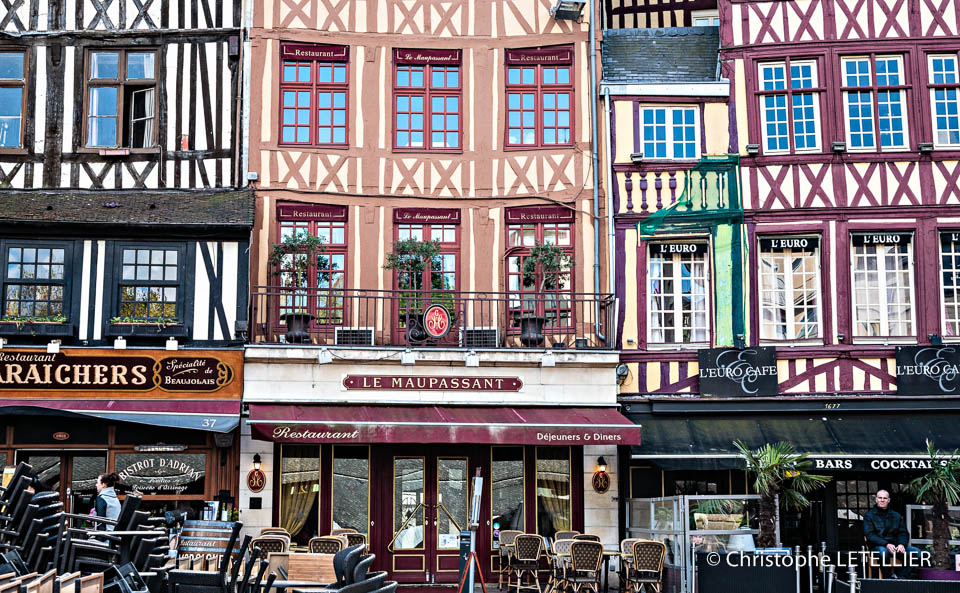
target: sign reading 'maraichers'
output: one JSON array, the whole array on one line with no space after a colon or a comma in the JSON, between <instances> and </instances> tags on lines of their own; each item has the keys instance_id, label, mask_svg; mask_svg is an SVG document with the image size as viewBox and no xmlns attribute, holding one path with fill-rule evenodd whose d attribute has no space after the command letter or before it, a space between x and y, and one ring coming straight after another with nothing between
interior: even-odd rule
<instances>
[{"instance_id":1,"label":"sign reading 'maraichers'","mask_svg":"<svg viewBox=\"0 0 960 593\"><path fill-rule=\"evenodd\" d=\"M468 377L410 376L354 375L348 375L343 379L343 384L346 389L367 390L422 390L445 391L519 391L524 384L519 377Z\"/></svg>"},{"instance_id":2,"label":"sign reading 'maraichers'","mask_svg":"<svg viewBox=\"0 0 960 593\"><path fill-rule=\"evenodd\" d=\"M215 356L165 355L137 352L126 355L91 354L90 350L80 351L75 355L71 352L48 353L44 351L17 351L1 350L0 355L0 391L118 391L143 392L157 389L169 392L217 392L234 381L235 371L229 363Z\"/></svg>"}]
</instances>

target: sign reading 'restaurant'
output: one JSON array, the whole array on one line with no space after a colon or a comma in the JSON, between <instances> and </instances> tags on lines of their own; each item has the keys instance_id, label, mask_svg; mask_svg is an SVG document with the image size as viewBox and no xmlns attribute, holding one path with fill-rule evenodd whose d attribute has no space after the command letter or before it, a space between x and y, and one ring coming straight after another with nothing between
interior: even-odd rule
<instances>
[{"instance_id":1,"label":"sign reading 'restaurant'","mask_svg":"<svg viewBox=\"0 0 960 593\"><path fill-rule=\"evenodd\" d=\"M778 391L778 380L775 347L754 347L746 349L703 349L698 351L700 393L704 394L735 397L776 395Z\"/></svg>"},{"instance_id":2,"label":"sign reading 'restaurant'","mask_svg":"<svg viewBox=\"0 0 960 593\"><path fill-rule=\"evenodd\" d=\"M896 348L896 371L897 391L899 395L953 395L960 392L960 349L952 346L902 346Z\"/></svg>"},{"instance_id":3,"label":"sign reading 'restaurant'","mask_svg":"<svg viewBox=\"0 0 960 593\"><path fill-rule=\"evenodd\" d=\"M455 377L433 376L395 376L373 375L347 375L343 381L344 387L349 390L415 390L438 391L519 391L523 385L522 379L515 377Z\"/></svg>"}]
</instances>

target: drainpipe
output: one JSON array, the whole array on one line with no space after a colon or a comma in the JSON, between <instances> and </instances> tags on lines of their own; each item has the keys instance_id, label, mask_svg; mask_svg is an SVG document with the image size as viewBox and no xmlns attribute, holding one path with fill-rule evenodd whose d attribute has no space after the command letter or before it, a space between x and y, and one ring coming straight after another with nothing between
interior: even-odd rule
<instances>
[{"instance_id":1,"label":"drainpipe","mask_svg":"<svg viewBox=\"0 0 960 593\"><path fill-rule=\"evenodd\" d=\"M613 165L613 161L611 141L612 132L610 128L611 114L610 91L606 86L603 90L604 100L604 132L605 152L609 162L608 179L609 179L606 204L608 245L608 272L607 277L609 290L614 293L615 267L615 233L612 189L616 181Z\"/></svg>"},{"instance_id":2,"label":"drainpipe","mask_svg":"<svg viewBox=\"0 0 960 593\"><path fill-rule=\"evenodd\" d=\"M589 5L590 14L588 31L589 41L590 76L592 131L592 151L593 198L594 244L594 283L597 302L596 333L601 340L606 341L606 336L603 335L600 314L600 237L601 229L599 209L599 185L600 179L599 170L598 147L599 143L598 134L599 119L598 114L597 70L596 59L596 13L595 0L590 0Z\"/></svg>"}]
</instances>

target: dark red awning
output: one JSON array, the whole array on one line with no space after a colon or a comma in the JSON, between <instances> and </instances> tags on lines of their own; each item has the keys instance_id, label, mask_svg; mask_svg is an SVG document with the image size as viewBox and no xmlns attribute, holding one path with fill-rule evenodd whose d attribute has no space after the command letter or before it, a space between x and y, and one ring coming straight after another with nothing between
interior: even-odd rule
<instances>
[{"instance_id":1,"label":"dark red awning","mask_svg":"<svg viewBox=\"0 0 960 593\"><path fill-rule=\"evenodd\" d=\"M159 426L208 430L212 432L231 432L239 423L241 401L235 400L163 400L145 398L141 399L0 399L0 415L27 415L69 413L106 419L126 421Z\"/></svg>"},{"instance_id":2,"label":"dark red awning","mask_svg":"<svg viewBox=\"0 0 960 593\"><path fill-rule=\"evenodd\" d=\"M405 406L371 405L304 405L250 404L250 422L254 438L281 443L447 443L573 445L596 444L639 445L641 428L612 408L563 407Z\"/></svg>"}]
</instances>

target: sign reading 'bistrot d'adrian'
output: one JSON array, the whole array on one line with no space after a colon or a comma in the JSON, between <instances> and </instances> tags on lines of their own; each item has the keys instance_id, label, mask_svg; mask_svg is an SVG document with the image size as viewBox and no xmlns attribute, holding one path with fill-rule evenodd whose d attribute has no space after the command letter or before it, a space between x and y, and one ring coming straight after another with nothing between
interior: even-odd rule
<instances>
[{"instance_id":1,"label":"sign reading 'bistrot d'adrian'","mask_svg":"<svg viewBox=\"0 0 960 593\"><path fill-rule=\"evenodd\" d=\"M519 391L524 384L519 377L477 377L409 376L357 375L347 375L343 381L344 387L349 390L417 390L440 391Z\"/></svg>"},{"instance_id":2,"label":"sign reading 'bistrot d'adrian'","mask_svg":"<svg viewBox=\"0 0 960 593\"><path fill-rule=\"evenodd\" d=\"M216 392L233 383L236 375L233 364L219 356L202 356L185 354L167 355L166 351L132 351L128 354L115 354L109 350L92 351L84 348L75 354L70 351L51 353L44 351L0 351L0 391L97 391L147 392L156 389L168 392Z\"/></svg>"}]
</instances>

